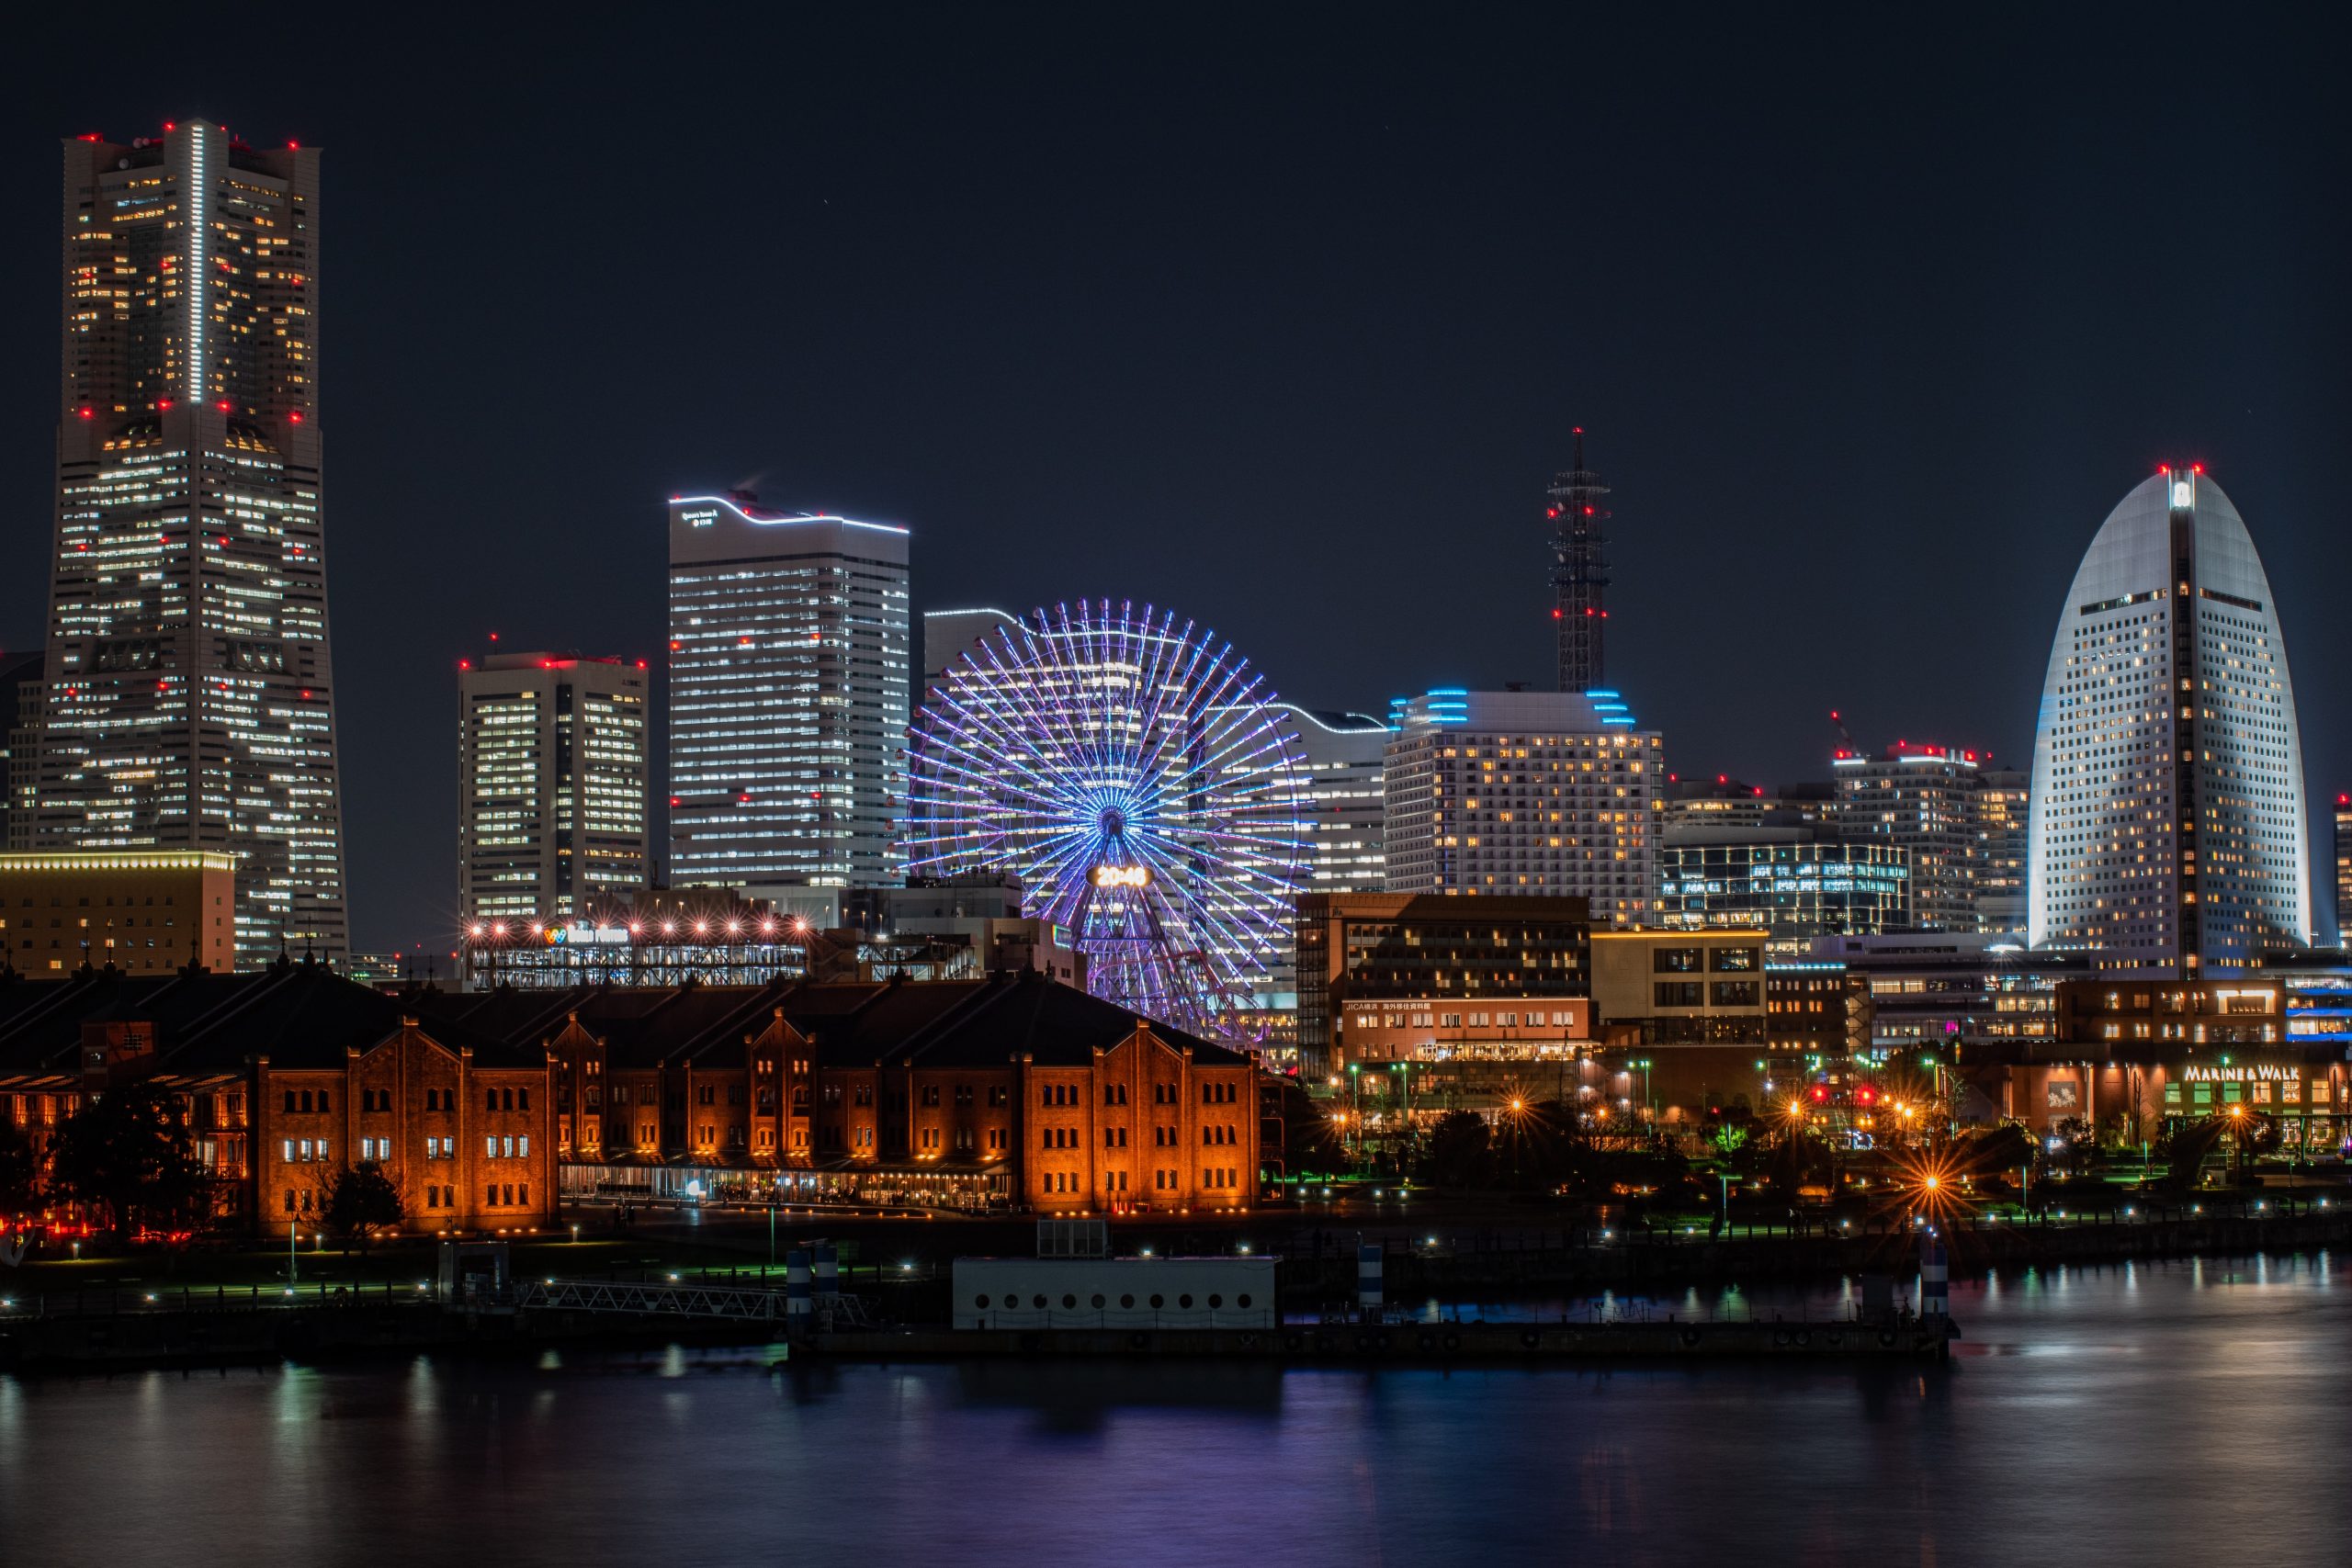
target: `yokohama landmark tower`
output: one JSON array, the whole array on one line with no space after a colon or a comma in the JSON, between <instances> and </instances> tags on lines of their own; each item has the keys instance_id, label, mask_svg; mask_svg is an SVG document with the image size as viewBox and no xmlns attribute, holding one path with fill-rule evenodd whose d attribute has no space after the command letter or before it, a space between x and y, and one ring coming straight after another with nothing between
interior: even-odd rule
<instances>
[{"instance_id":1,"label":"yokohama landmark tower","mask_svg":"<svg viewBox=\"0 0 2352 1568\"><path fill-rule=\"evenodd\" d=\"M317 353L320 252L317 150L250 148L216 124L185 120L123 145L89 136L64 143L62 194L62 345L47 682L34 845L38 850L172 848L235 855L234 937L241 964L288 950L340 959L347 944L322 534Z\"/></svg>"},{"instance_id":2,"label":"yokohama landmark tower","mask_svg":"<svg viewBox=\"0 0 2352 1568\"><path fill-rule=\"evenodd\" d=\"M1555 606L1553 612L1558 641L1558 690L1580 694L1602 689L1604 682L1605 591L1609 583L1605 528L1609 514L1601 506L1610 491L1584 465L1583 430L1577 428L1572 469L1555 474L1547 491L1546 513L1553 534Z\"/></svg>"}]
</instances>

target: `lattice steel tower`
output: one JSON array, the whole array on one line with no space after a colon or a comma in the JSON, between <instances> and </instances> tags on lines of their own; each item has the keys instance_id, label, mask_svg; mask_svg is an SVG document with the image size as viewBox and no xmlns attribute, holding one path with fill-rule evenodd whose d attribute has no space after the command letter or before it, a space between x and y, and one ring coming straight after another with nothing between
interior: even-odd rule
<instances>
[{"instance_id":1,"label":"lattice steel tower","mask_svg":"<svg viewBox=\"0 0 2352 1568\"><path fill-rule=\"evenodd\" d=\"M1600 504L1611 492L1585 466L1582 429L1576 428L1573 467L1555 475L1547 491L1546 515L1553 528L1555 617L1558 641L1558 690L1579 694L1601 688L1604 682L1605 592L1609 582L1605 526L1610 514Z\"/></svg>"}]
</instances>

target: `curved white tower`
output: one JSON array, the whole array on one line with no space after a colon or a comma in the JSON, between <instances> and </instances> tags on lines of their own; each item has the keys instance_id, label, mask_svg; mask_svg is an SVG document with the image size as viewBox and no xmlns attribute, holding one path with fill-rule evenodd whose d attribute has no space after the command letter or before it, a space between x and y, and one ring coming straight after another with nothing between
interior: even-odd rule
<instances>
[{"instance_id":1,"label":"curved white tower","mask_svg":"<svg viewBox=\"0 0 2352 1568\"><path fill-rule=\"evenodd\" d=\"M2132 491L2107 518L2082 560L2061 612L2038 716L2031 787L2030 922L2032 945L2099 952L2107 966L2174 977L2244 967L2265 947L2312 942L2312 915L2299 730L2289 664L2268 581L2243 520L2216 483L2195 468L2162 471Z\"/></svg>"}]
</instances>

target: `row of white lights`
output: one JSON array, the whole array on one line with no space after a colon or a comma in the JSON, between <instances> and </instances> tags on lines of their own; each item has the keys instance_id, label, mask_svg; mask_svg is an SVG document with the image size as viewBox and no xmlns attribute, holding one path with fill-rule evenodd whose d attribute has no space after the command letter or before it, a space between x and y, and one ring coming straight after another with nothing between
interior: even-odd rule
<instances>
[{"instance_id":1,"label":"row of white lights","mask_svg":"<svg viewBox=\"0 0 2352 1568\"><path fill-rule=\"evenodd\" d=\"M477 938L486 936L503 938L509 934L509 922L499 920L489 922L475 922L469 929L469 935ZM779 923L772 918L763 918L758 923L758 930L762 935L775 935ZM744 930L743 921L729 919L722 923L727 935L741 935ZM808 919L797 918L789 925L794 934L805 935L810 929ZM692 923L693 935L709 935L713 927L707 920L698 920ZM661 935L677 935L679 928L675 922L664 921L660 928ZM544 935L548 928L544 923L533 923L527 927L528 934L536 937ZM627 928L631 935L643 935L646 930L643 922L630 921Z\"/></svg>"}]
</instances>

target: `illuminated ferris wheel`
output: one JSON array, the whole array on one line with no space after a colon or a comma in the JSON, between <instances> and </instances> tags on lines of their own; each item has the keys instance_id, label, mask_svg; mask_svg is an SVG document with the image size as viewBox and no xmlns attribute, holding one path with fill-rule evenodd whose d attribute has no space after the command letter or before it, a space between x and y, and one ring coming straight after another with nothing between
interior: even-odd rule
<instances>
[{"instance_id":1,"label":"illuminated ferris wheel","mask_svg":"<svg viewBox=\"0 0 2352 1568\"><path fill-rule=\"evenodd\" d=\"M912 728L907 847L911 874L946 876L978 871L1010 871L1023 881L1025 913L1060 925L1088 962L1088 988L1097 996L1188 1030L1218 1033L1290 948L1293 897L1306 860L1305 782L1296 737L1257 673L1211 634L1149 607L1103 602L1038 611L988 636L937 681Z\"/></svg>"}]
</instances>

